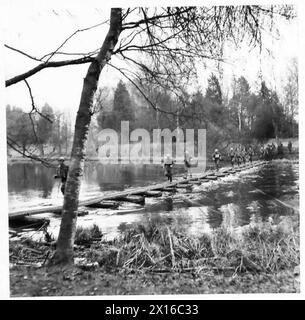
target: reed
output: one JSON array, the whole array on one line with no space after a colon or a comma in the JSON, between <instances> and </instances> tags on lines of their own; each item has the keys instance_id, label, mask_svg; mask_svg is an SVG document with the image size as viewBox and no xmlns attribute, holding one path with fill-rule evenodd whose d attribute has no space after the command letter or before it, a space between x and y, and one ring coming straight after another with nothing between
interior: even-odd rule
<instances>
[{"instance_id":1,"label":"reed","mask_svg":"<svg viewBox=\"0 0 305 320\"><path fill-rule=\"evenodd\" d=\"M90 245L93 241L100 240L102 239L103 235L103 234L100 228L95 224L88 228L81 227L81 226L77 228L75 235L75 239L74 243L78 245Z\"/></svg>"},{"instance_id":2,"label":"reed","mask_svg":"<svg viewBox=\"0 0 305 320\"><path fill-rule=\"evenodd\" d=\"M262 223L249 227L238 235L224 228L220 228L210 233L197 238L186 234L180 226L174 224L169 227L159 221L150 221L146 224L139 225L132 229L125 231L123 235L111 243L103 243L103 249L96 253L94 249L90 258L94 259L102 266L109 268L113 267L134 270L153 271L158 270L159 272L168 270L189 271L211 270L220 272L230 270L236 274L245 272L260 273L258 272L270 273L299 266L299 234L297 229L288 231L279 226L274 225L270 226Z\"/></svg>"},{"instance_id":3,"label":"reed","mask_svg":"<svg viewBox=\"0 0 305 320\"><path fill-rule=\"evenodd\" d=\"M292 270L300 264L299 239L299 222L288 218L284 222L277 225L268 222L253 224L243 229L241 233L234 232L230 229L221 227L208 234L204 234L199 237L191 236L187 231L186 225L179 216L171 217L158 215L160 216L148 216L146 221L122 232L121 236L112 241L104 241L101 229L96 224L89 228L77 228L75 241L76 247L75 256L85 258L90 262L97 262L100 266L110 270L118 270L148 272L197 272L228 273L234 275L245 273L257 274L262 273L271 275L284 270ZM10 261L33 257L37 257L38 252L43 255L44 246L31 240L10 243ZM50 247L46 247L46 250L55 250Z\"/></svg>"}]
</instances>

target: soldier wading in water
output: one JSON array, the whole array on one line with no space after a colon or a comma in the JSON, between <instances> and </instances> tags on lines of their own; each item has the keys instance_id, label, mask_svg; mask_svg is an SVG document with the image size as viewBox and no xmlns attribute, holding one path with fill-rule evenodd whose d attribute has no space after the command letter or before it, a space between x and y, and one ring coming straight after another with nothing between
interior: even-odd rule
<instances>
[{"instance_id":1,"label":"soldier wading in water","mask_svg":"<svg viewBox=\"0 0 305 320\"><path fill-rule=\"evenodd\" d=\"M235 157L235 153L233 148L231 146L230 150L229 155L232 167L234 167Z\"/></svg>"},{"instance_id":2,"label":"soldier wading in water","mask_svg":"<svg viewBox=\"0 0 305 320\"><path fill-rule=\"evenodd\" d=\"M220 160L221 160L221 156L218 150L219 149L215 149L215 150L212 157L213 157L214 163L215 163L215 167L217 171L219 170Z\"/></svg>"},{"instance_id":3,"label":"soldier wading in water","mask_svg":"<svg viewBox=\"0 0 305 320\"><path fill-rule=\"evenodd\" d=\"M165 175L168 179L171 183L172 181L172 177L173 173L172 171L174 162L169 154L167 154L164 160L164 165Z\"/></svg>"},{"instance_id":4,"label":"soldier wading in water","mask_svg":"<svg viewBox=\"0 0 305 320\"><path fill-rule=\"evenodd\" d=\"M58 165L56 176L55 174L54 178L60 178L61 180L61 191L63 195L65 191L65 186L68 174L69 166L68 166L63 162L65 161L63 157L62 156L59 160L59 167Z\"/></svg>"}]
</instances>

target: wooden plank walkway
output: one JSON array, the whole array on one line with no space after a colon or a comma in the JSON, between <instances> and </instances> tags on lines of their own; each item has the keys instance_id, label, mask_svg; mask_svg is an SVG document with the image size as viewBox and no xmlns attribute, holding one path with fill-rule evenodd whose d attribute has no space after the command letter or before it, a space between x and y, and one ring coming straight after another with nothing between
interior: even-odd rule
<instances>
[{"instance_id":1,"label":"wooden plank walkway","mask_svg":"<svg viewBox=\"0 0 305 320\"><path fill-rule=\"evenodd\" d=\"M165 182L143 187L132 188L122 191L114 192L110 194L100 196L91 198L87 200L83 200L79 201L79 207L83 207L95 204L100 202L104 200L113 200L124 197L132 195L142 195L146 192L160 190L171 187L173 188L179 185L185 184L192 183L192 181L200 181L199 179L205 179L208 181L208 176L214 176L218 174L222 177L225 175L233 174L229 171L233 168L229 167L223 167L218 172L215 170L206 171L205 173L193 175L193 176L186 179L182 177L178 177L178 180L171 183L169 182ZM9 219L15 219L38 214L47 213L60 213L62 209L62 205L55 205L53 206L47 206L30 209L9 212ZM252 164L248 163L239 167L242 171L248 169L265 164L265 161L254 161ZM205 181L201 181L203 183Z\"/></svg>"}]
</instances>

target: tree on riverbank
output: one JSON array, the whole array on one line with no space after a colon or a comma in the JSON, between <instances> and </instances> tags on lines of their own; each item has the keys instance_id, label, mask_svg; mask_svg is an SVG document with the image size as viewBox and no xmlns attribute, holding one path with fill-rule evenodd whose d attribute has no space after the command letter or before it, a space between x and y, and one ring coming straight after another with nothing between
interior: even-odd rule
<instances>
[{"instance_id":1,"label":"tree on riverbank","mask_svg":"<svg viewBox=\"0 0 305 320\"><path fill-rule=\"evenodd\" d=\"M229 120L233 125L233 132L235 131L235 136L241 141L249 141L256 139L262 142L272 138L287 138L292 137L290 128L291 124L291 119L289 113L284 111L287 109L287 103L284 98L283 104L280 100L279 95L280 91L271 90L263 79L260 90L256 92L252 92L248 82L246 78L242 76L238 79L233 81L233 95L228 104ZM293 123L297 126L296 122Z\"/></svg>"},{"instance_id":2,"label":"tree on riverbank","mask_svg":"<svg viewBox=\"0 0 305 320\"><path fill-rule=\"evenodd\" d=\"M42 107L41 111L44 116L39 118L37 121L37 133L38 143L40 147L42 157L43 155L44 157L44 144L48 142L51 139L53 127L54 117L53 110L47 103Z\"/></svg>"},{"instance_id":3,"label":"tree on riverbank","mask_svg":"<svg viewBox=\"0 0 305 320\"><path fill-rule=\"evenodd\" d=\"M78 112L76 118L73 143L70 161L70 167L67 181L62 214L62 219L54 262L71 263L73 259L73 248L76 226L81 178L83 171L87 138L90 123L93 112L92 101L97 88L100 75L106 64L119 72L136 86L153 108L161 112L168 113L158 107L150 101L145 93L126 70L110 62L113 54L132 65L133 73L137 78L137 71L145 74L147 81L154 85L167 87L175 93L180 92L180 87L196 75L196 62L206 59L222 60L222 48L221 44L225 41L239 42L246 39L252 44L261 43L261 33L266 24L271 23L275 15L288 19L293 16L293 6L228 6L226 7L178 7L156 8L112 8L110 12L109 29L100 48L94 52L75 59L60 61L51 60L73 35L68 38L54 52L39 60L39 64L30 70L5 81L7 87L23 80L46 68L77 64L90 63L83 85Z\"/></svg>"},{"instance_id":4,"label":"tree on riverbank","mask_svg":"<svg viewBox=\"0 0 305 320\"><path fill-rule=\"evenodd\" d=\"M133 107L128 90L126 88L125 84L121 81L119 81L114 94L113 102L113 106L112 110L107 112L102 110L97 117L98 123L101 129L106 128L110 128L120 132L121 121L128 121L133 124L135 118L134 113Z\"/></svg>"},{"instance_id":5,"label":"tree on riverbank","mask_svg":"<svg viewBox=\"0 0 305 320\"><path fill-rule=\"evenodd\" d=\"M27 148L33 144L37 142L36 130L34 120L30 118L29 114L24 112L22 109L14 107L8 106L6 107L7 119L7 132L8 146L13 149L20 149L20 152L24 158L25 157Z\"/></svg>"},{"instance_id":6,"label":"tree on riverbank","mask_svg":"<svg viewBox=\"0 0 305 320\"><path fill-rule=\"evenodd\" d=\"M46 103L45 104L38 113L25 112L22 108L7 106L6 111L8 150L9 155L12 151L25 157L35 160L43 159L45 157L57 155L68 154L69 147L72 136L70 125L70 119L64 113L56 111L54 112L51 106Z\"/></svg>"},{"instance_id":7,"label":"tree on riverbank","mask_svg":"<svg viewBox=\"0 0 305 320\"><path fill-rule=\"evenodd\" d=\"M299 105L298 98L298 63L296 58L293 58L290 62L288 68L288 73L285 86L284 87L284 95L285 115L287 116L289 124L289 128L287 134L288 137L293 137L298 135L298 126L295 119L298 114L298 103Z\"/></svg>"}]
</instances>

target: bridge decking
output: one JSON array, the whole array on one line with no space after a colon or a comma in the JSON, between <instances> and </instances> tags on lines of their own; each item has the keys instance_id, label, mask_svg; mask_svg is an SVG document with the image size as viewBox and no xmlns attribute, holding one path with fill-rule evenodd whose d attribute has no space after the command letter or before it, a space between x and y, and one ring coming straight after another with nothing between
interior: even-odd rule
<instances>
[{"instance_id":1,"label":"bridge decking","mask_svg":"<svg viewBox=\"0 0 305 320\"><path fill-rule=\"evenodd\" d=\"M233 168L229 167L223 167L217 172L216 170L208 171L202 174L197 174L190 177L186 179L181 177L177 180L171 183L169 182L165 182L143 187L132 188L122 191L114 192L110 194L94 197L90 199L84 200L79 201L79 207L83 207L95 204L100 202L104 200L115 200L124 197L132 195L142 195L149 191L155 191L170 187L176 187L174 186L190 183L193 181L200 181L200 179L210 180L210 179L206 177L213 176L218 174L222 175L228 175L233 173L228 172ZM9 213L9 219L15 219L38 214L47 213L60 213L62 209L62 205L50 205L52 206L47 206L30 209L14 211ZM265 161L254 161L252 164L248 163L239 167L242 171L248 169L265 164ZM205 182L202 180L201 183Z\"/></svg>"}]
</instances>

